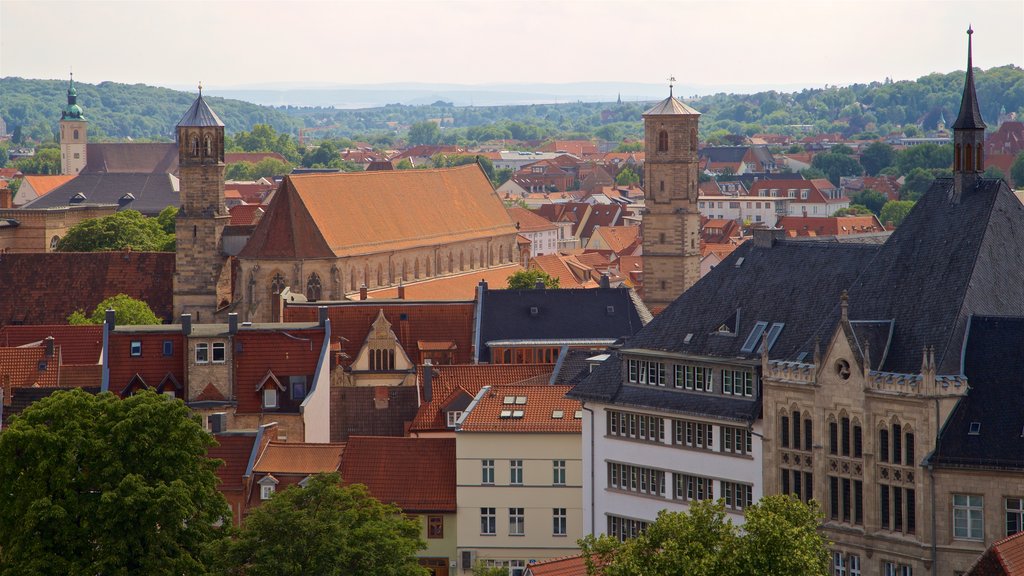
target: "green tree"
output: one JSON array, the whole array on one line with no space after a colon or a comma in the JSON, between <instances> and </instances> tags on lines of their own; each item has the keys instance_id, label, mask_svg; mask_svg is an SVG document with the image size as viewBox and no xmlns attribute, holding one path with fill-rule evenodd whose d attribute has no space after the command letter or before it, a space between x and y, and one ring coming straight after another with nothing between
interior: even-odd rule
<instances>
[{"instance_id":1,"label":"green tree","mask_svg":"<svg viewBox=\"0 0 1024 576\"><path fill-rule=\"evenodd\" d=\"M623 142L616 147L614 151L620 153L624 153L642 151L644 150L644 142Z\"/></svg>"},{"instance_id":2,"label":"green tree","mask_svg":"<svg viewBox=\"0 0 1024 576\"><path fill-rule=\"evenodd\" d=\"M899 226L916 203L912 201L902 200L900 201L890 201L885 204L882 209L879 218L883 225L888 226L890 222L895 226Z\"/></svg>"},{"instance_id":3,"label":"green tree","mask_svg":"<svg viewBox=\"0 0 1024 576\"><path fill-rule=\"evenodd\" d=\"M38 148L34 156L20 159L14 162L14 166L24 174L29 175L56 175L61 174L61 162L59 149L55 147Z\"/></svg>"},{"instance_id":4,"label":"green tree","mask_svg":"<svg viewBox=\"0 0 1024 576\"><path fill-rule=\"evenodd\" d=\"M175 234L176 226L176 218L180 209L173 206L168 206L159 213L157 217L157 221L160 227L166 234L173 235Z\"/></svg>"},{"instance_id":5,"label":"green tree","mask_svg":"<svg viewBox=\"0 0 1024 576\"><path fill-rule=\"evenodd\" d=\"M0 482L5 496L0 499L0 576L40 576L52 574L207 574L200 557L204 546L220 537L219 522L230 518L230 509L216 488L218 461L206 458L206 450L215 443L183 402L145 391L122 400L110 393L92 395L76 389L41 399L21 413L0 436Z\"/></svg>"},{"instance_id":6,"label":"green tree","mask_svg":"<svg viewBox=\"0 0 1024 576\"><path fill-rule=\"evenodd\" d=\"M422 121L411 125L408 134L408 141L410 146L423 145L435 145L439 143L441 139L441 133L437 124L430 121Z\"/></svg>"},{"instance_id":7,"label":"green tree","mask_svg":"<svg viewBox=\"0 0 1024 576\"><path fill-rule=\"evenodd\" d=\"M856 204L866 207L871 212L878 215L888 199L887 196L877 191L869 189L866 189L850 196L851 205Z\"/></svg>"},{"instance_id":8,"label":"green tree","mask_svg":"<svg viewBox=\"0 0 1024 576\"><path fill-rule=\"evenodd\" d=\"M559 279L552 277L541 270L535 269L529 269L516 272L509 276L507 280L507 287L510 289L534 289L538 281L543 281L545 288L559 288Z\"/></svg>"},{"instance_id":9,"label":"green tree","mask_svg":"<svg viewBox=\"0 0 1024 576\"><path fill-rule=\"evenodd\" d=\"M120 250L128 248L139 251L168 251L173 246L174 236L165 232L158 218L148 218L134 210L124 210L111 215L82 221L69 229L67 234L58 242L57 250L64 252L87 252Z\"/></svg>"},{"instance_id":10,"label":"green tree","mask_svg":"<svg viewBox=\"0 0 1024 576\"><path fill-rule=\"evenodd\" d=\"M331 161L339 158L339 150L333 142L327 141L322 143L317 147L306 152L303 156L301 164L305 167L326 167Z\"/></svg>"},{"instance_id":11,"label":"green tree","mask_svg":"<svg viewBox=\"0 0 1024 576\"><path fill-rule=\"evenodd\" d=\"M227 143L229 147L251 152L276 152L282 155L290 162L298 162L301 156L298 151L294 140L289 134L280 134L271 126L267 124L255 124L250 132L241 131Z\"/></svg>"},{"instance_id":12,"label":"green tree","mask_svg":"<svg viewBox=\"0 0 1024 576\"><path fill-rule=\"evenodd\" d=\"M662 511L655 522L639 535L624 542L606 535L596 538L590 534L579 541L589 574L602 574L606 576L630 576L640 574L699 574L705 576L827 576L829 555L827 543L818 532L822 512L816 502L805 504L790 496L768 496L745 509L745 523L742 530L727 518L724 501L696 501L687 512Z\"/></svg>"},{"instance_id":13,"label":"green tree","mask_svg":"<svg viewBox=\"0 0 1024 576\"><path fill-rule=\"evenodd\" d=\"M1005 179L1005 175L1002 170L995 166L990 166L985 169L983 176L984 178Z\"/></svg>"},{"instance_id":14,"label":"green tree","mask_svg":"<svg viewBox=\"0 0 1024 576\"><path fill-rule=\"evenodd\" d=\"M499 187L506 182L511 178L513 174L513 170L510 168L501 168L495 170L493 180L492 178L492 183L495 188Z\"/></svg>"},{"instance_id":15,"label":"green tree","mask_svg":"<svg viewBox=\"0 0 1024 576\"><path fill-rule=\"evenodd\" d=\"M640 177L629 167L624 167L618 174L615 179L616 184L622 186L635 185L640 183Z\"/></svg>"},{"instance_id":16,"label":"green tree","mask_svg":"<svg viewBox=\"0 0 1024 576\"><path fill-rule=\"evenodd\" d=\"M1010 176L1016 188L1024 187L1024 152L1022 152L1017 155L1012 164L1010 170Z\"/></svg>"},{"instance_id":17,"label":"green tree","mask_svg":"<svg viewBox=\"0 0 1024 576\"><path fill-rule=\"evenodd\" d=\"M862 152L860 158L860 162L867 174L873 176L878 175L880 171L890 166L895 162L896 154L893 148L888 144L881 142L874 142L865 148Z\"/></svg>"},{"instance_id":18,"label":"green tree","mask_svg":"<svg viewBox=\"0 0 1024 576\"><path fill-rule=\"evenodd\" d=\"M941 145L928 143L908 147L896 154L896 163L901 175L908 175L917 168L930 169L939 169L951 167L953 162L953 148L952 144Z\"/></svg>"},{"instance_id":19,"label":"green tree","mask_svg":"<svg viewBox=\"0 0 1024 576\"><path fill-rule=\"evenodd\" d=\"M927 191L935 177L931 171L923 168L914 168L905 178L904 183L900 190L900 196L901 200L905 200L916 201Z\"/></svg>"},{"instance_id":20,"label":"green tree","mask_svg":"<svg viewBox=\"0 0 1024 576\"><path fill-rule=\"evenodd\" d=\"M73 325L90 324L103 324L106 310L111 309L115 311L115 320L118 325L147 325L162 324L162 319L155 314L147 303L124 294L119 294L101 301L94 309L92 313L88 316L81 310L73 312L68 318L68 322Z\"/></svg>"},{"instance_id":21,"label":"green tree","mask_svg":"<svg viewBox=\"0 0 1024 576\"><path fill-rule=\"evenodd\" d=\"M863 174L864 170L860 164L852 155L840 153L833 153L829 152L815 155L812 161L812 167L822 171L834 186L840 186L840 178L844 176L859 176Z\"/></svg>"},{"instance_id":22,"label":"green tree","mask_svg":"<svg viewBox=\"0 0 1024 576\"><path fill-rule=\"evenodd\" d=\"M869 215L874 214L871 210L865 206L858 204L851 204L850 207L839 209L832 215L836 217L846 216Z\"/></svg>"},{"instance_id":23,"label":"green tree","mask_svg":"<svg viewBox=\"0 0 1024 576\"><path fill-rule=\"evenodd\" d=\"M249 515L234 537L216 542L210 549L209 557L215 573L227 576L283 576L369 574L392 576L425 576L427 571L419 566L415 553L426 545L419 537L419 523L402 515L396 506L379 502L370 496L365 486L358 484L342 488L338 474L321 474L313 477L305 488L292 487L279 492Z\"/></svg>"}]
</instances>

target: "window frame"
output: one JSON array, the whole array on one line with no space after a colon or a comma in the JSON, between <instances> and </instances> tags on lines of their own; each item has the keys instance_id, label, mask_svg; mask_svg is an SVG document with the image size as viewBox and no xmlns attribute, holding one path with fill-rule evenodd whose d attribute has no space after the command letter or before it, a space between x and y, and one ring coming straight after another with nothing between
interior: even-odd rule
<instances>
[{"instance_id":1,"label":"window frame","mask_svg":"<svg viewBox=\"0 0 1024 576\"><path fill-rule=\"evenodd\" d=\"M509 519L509 536L525 536L525 508L521 507L511 507L508 509Z\"/></svg>"},{"instance_id":2,"label":"window frame","mask_svg":"<svg viewBox=\"0 0 1024 576\"><path fill-rule=\"evenodd\" d=\"M211 363L218 364L222 364L226 362L226 344L223 342L215 342L211 344L210 357ZM220 358L218 361L218 350Z\"/></svg>"},{"instance_id":3,"label":"window frame","mask_svg":"<svg viewBox=\"0 0 1024 576\"><path fill-rule=\"evenodd\" d=\"M279 390L274 385L269 385L264 387L261 401L264 409L280 408Z\"/></svg>"},{"instance_id":4,"label":"window frame","mask_svg":"<svg viewBox=\"0 0 1024 576\"><path fill-rule=\"evenodd\" d=\"M566 460L552 460L552 469L553 477L552 482L554 486L566 486Z\"/></svg>"},{"instance_id":5,"label":"window frame","mask_svg":"<svg viewBox=\"0 0 1024 576\"><path fill-rule=\"evenodd\" d=\"M523 486L523 459L509 459L509 485L516 486Z\"/></svg>"},{"instance_id":6,"label":"window frame","mask_svg":"<svg viewBox=\"0 0 1024 576\"><path fill-rule=\"evenodd\" d=\"M130 343L130 353L131 357L142 357L142 344L141 340L131 340Z\"/></svg>"},{"instance_id":7,"label":"window frame","mask_svg":"<svg viewBox=\"0 0 1024 576\"><path fill-rule=\"evenodd\" d=\"M210 350L209 343L203 342L199 342L195 344L194 355L195 364L210 364Z\"/></svg>"},{"instance_id":8,"label":"window frame","mask_svg":"<svg viewBox=\"0 0 1024 576\"><path fill-rule=\"evenodd\" d=\"M481 459L481 485L495 485L494 467L495 468L493 459Z\"/></svg>"},{"instance_id":9,"label":"window frame","mask_svg":"<svg viewBox=\"0 0 1024 576\"><path fill-rule=\"evenodd\" d=\"M567 508L552 508L552 536L560 537L563 536L567 536Z\"/></svg>"},{"instance_id":10,"label":"window frame","mask_svg":"<svg viewBox=\"0 0 1024 576\"><path fill-rule=\"evenodd\" d=\"M492 507L480 507L480 536L496 536L496 508Z\"/></svg>"},{"instance_id":11,"label":"window frame","mask_svg":"<svg viewBox=\"0 0 1024 576\"><path fill-rule=\"evenodd\" d=\"M984 541L984 496L976 494L953 494L951 499L952 509L952 531L953 539L958 540ZM967 521L962 527L967 531L960 531L958 523L958 515L961 521ZM980 531L976 532L972 526L976 522ZM962 503L958 503L958 499L962 499Z\"/></svg>"},{"instance_id":12,"label":"window frame","mask_svg":"<svg viewBox=\"0 0 1024 576\"><path fill-rule=\"evenodd\" d=\"M428 539L444 539L444 519L443 515L428 515L426 521L426 531Z\"/></svg>"}]
</instances>

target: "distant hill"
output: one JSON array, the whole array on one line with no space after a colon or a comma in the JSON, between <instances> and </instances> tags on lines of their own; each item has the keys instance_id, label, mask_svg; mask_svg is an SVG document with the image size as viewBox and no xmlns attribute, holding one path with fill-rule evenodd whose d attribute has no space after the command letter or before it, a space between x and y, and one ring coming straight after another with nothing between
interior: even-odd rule
<instances>
[{"instance_id":1,"label":"distant hill","mask_svg":"<svg viewBox=\"0 0 1024 576\"><path fill-rule=\"evenodd\" d=\"M512 88L436 85L426 89L400 85L379 86L363 94L354 89L264 89L221 93L253 96L262 102L280 102L278 107L259 106L238 100L213 97L209 100L231 133L250 129L256 123L268 123L280 132L295 134L299 127L316 127L313 138L363 137L374 134L390 139L413 123L431 120L441 123L444 143L472 143L490 139L535 140L547 138L595 137L611 141L641 136L641 112L651 103L631 95L651 93L642 85L623 83L623 102L550 102L552 86L524 85ZM883 134L913 125L932 131L941 117L950 126L958 113L965 72L933 73L913 81L886 81L790 92L764 91L751 94L720 93L687 100L701 115L701 138L714 141L727 134L837 132L845 136ZM93 130L108 138L170 139L173 127L194 97L194 93L147 86L105 82L97 85L78 84L79 99ZM66 82L0 78L0 113L10 130L19 125L29 138L54 131L65 99ZM1008 65L976 72L976 84L984 116L993 129L1002 110L1024 116L1024 69ZM327 106L296 106L302 102L324 102L338 99L350 103L365 100L377 103L386 97L389 89L396 103L361 109L344 109ZM550 100L544 103L489 106L459 106L450 100L464 102L465 95L479 92L482 103L503 98ZM608 94L608 84L562 86L560 94L586 92ZM445 95L462 94L447 101Z\"/></svg>"},{"instance_id":2,"label":"distant hill","mask_svg":"<svg viewBox=\"0 0 1024 576\"><path fill-rule=\"evenodd\" d=\"M197 94L138 84L133 85L105 82L95 85L76 82L78 101L90 123L90 138L170 140L174 138L174 128ZM6 121L8 133L19 127L31 138L39 140L48 128L52 134L57 128L61 110L66 104L67 81L26 79L14 77L0 78L0 116ZM250 129L256 123L271 124L277 131L295 133L302 124L282 111L241 101L210 97L209 102L224 122L229 133Z\"/></svg>"}]
</instances>

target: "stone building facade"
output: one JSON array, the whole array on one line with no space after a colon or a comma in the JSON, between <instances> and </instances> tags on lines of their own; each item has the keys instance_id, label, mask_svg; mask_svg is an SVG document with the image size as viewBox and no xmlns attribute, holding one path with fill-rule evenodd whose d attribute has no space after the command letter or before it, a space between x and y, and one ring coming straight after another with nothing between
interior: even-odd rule
<instances>
[{"instance_id":1,"label":"stone building facade","mask_svg":"<svg viewBox=\"0 0 1024 576\"><path fill-rule=\"evenodd\" d=\"M659 311L672 302L700 278L700 213L697 207L698 189L698 166L697 133L700 114L671 95L643 114L645 131L645 195L646 209L643 216L644 291L645 303L654 311Z\"/></svg>"}]
</instances>

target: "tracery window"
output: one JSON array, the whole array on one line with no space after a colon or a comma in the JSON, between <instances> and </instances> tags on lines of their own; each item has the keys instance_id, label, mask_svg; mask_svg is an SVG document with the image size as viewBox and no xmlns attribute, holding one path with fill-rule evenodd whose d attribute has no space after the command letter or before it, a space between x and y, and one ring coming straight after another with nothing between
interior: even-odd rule
<instances>
[{"instance_id":1,"label":"tracery window","mask_svg":"<svg viewBox=\"0 0 1024 576\"><path fill-rule=\"evenodd\" d=\"M321 299L322 291L322 287L320 278L318 274L314 272L309 277L307 281L306 292L306 298L310 301L316 301Z\"/></svg>"}]
</instances>

